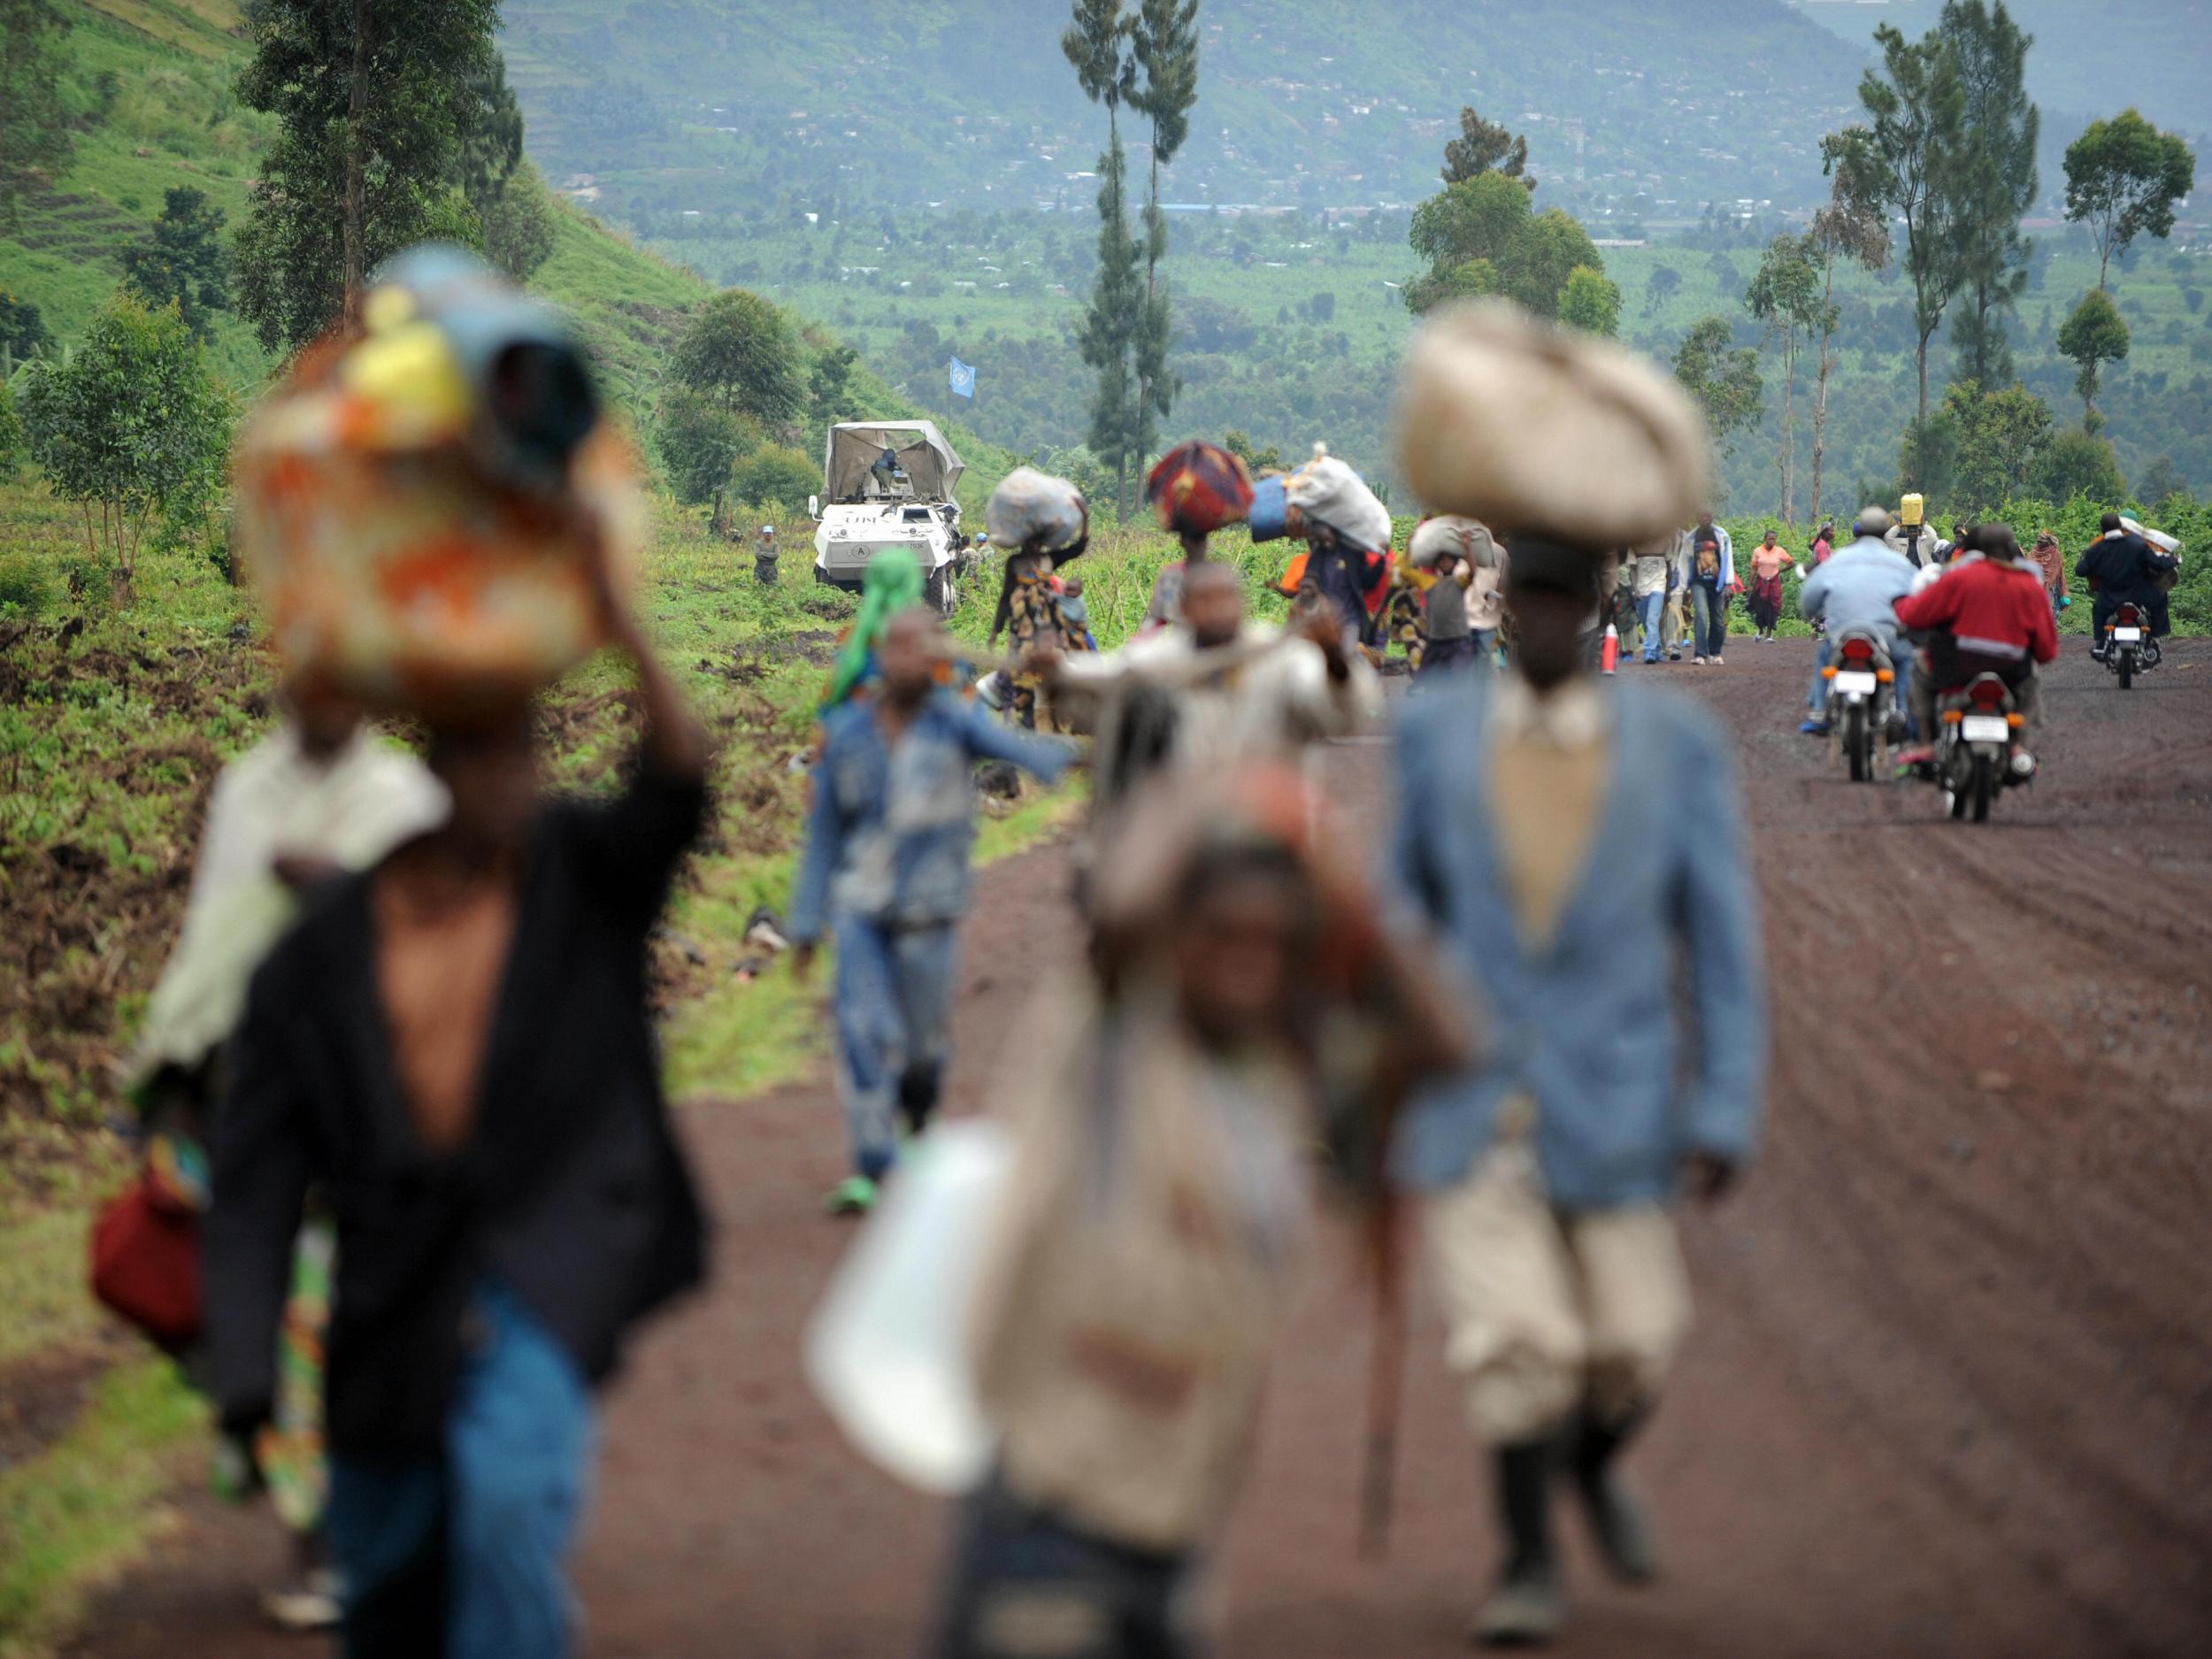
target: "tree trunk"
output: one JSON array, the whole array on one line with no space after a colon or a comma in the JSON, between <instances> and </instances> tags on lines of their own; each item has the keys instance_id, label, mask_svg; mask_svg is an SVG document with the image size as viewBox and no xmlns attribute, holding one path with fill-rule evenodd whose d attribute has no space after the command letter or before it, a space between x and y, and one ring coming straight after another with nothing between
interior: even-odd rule
<instances>
[{"instance_id":1,"label":"tree trunk","mask_svg":"<svg viewBox=\"0 0 2212 1659\"><path fill-rule=\"evenodd\" d=\"M1832 353L1833 328L1824 320L1832 316L1832 285L1833 257L1827 260L1824 272L1824 327L1820 341L1817 365L1812 468L1812 517L1816 529L1823 508L1823 465L1824 448L1825 399L1832 365Z\"/></svg>"},{"instance_id":2,"label":"tree trunk","mask_svg":"<svg viewBox=\"0 0 2212 1659\"><path fill-rule=\"evenodd\" d=\"M1928 347L1932 327L1919 333L1916 348L1917 397L1917 413L1913 447L1912 483L1916 489L1924 486L1924 449L1928 400Z\"/></svg>"},{"instance_id":3,"label":"tree trunk","mask_svg":"<svg viewBox=\"0 0 2212 1659\"><path fill-rule=\"evenodd\" d=\"M1783 519L1786 524L1794 524L1794 368L1795 347L1793 331L1787 331L1785 337L1784 354L1785 376L1783 492Z\"/></svg>"},{"instance_id":4,"label":"tree trunk","mask_svg":"<svg viewBox=\"0 0 2212 1659\"><path fill-rule=\"evenodd\" d=\"M362 296L365 279L365 138L369 69L369 0L352 0L353 50L346 136L346 171L342 234L343 321L349 333L357 331L361 325Z\"/></svg>"}]
</instances>

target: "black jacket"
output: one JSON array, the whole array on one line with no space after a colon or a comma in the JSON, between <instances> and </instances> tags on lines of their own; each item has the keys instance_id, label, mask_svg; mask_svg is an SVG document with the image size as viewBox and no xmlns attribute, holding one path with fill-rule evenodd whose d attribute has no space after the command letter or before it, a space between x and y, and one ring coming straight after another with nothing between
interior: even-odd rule
<instances>
[{"instance_id":1,"label":"black jacket","mask_svg":"<svg viewBox=\"0 0 2212 1659\"><path fill-rule=\"evenodd\" d=\"M2076 578L2096 584L2096 598L2101 606L2123 603L2154 603L2159 591L2154 578L2177 568L2177 561L2131 533L2098 539L2081 557L2076 567Z\"/></svg>"},{"instance_id":2,"label":"black jacket","mask_svg":"<svg viewBox=\"0 0 2212 1659\"><path fill-rule=\"evenodd\" d=\"M434 1156L417 1139L396 1072L377 981L368 876L348 879L321 898L257 972L231 1050L232 1073L214 1134L214 1193L206 1233L210 1350L217 1405L227 1425L246 1426L268 1415L275 1386L274 1345L303 1197L311 1183L334 1213L338 1238L327 1363L327 1439L337 1452L424 1452L437 1448L468 1338L471 1289L488 1273L505 1280L596 1383L613 1368L627 1326L703 1275L705 1230L687 1171L672 1133L647 1013L646 945L679 860L703 817L703 786L642 776L612 803L549 805L533 833L510 954L488 1039L475 1134L460 1153Z\"/></svg>"}]
</instances>

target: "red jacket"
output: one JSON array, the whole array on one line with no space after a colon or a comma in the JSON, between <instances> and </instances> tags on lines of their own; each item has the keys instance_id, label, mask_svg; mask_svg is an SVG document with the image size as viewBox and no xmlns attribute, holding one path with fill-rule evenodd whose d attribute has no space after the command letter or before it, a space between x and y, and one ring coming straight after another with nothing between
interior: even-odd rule
<instances>
[{"instance_id":1,"label":"red jacket","mask_svg":"<svg viewBox=\"0 0 2212 1659\"><path fill-rule=\"evenodd\" d=\"M1907 628L1917 631L1949 629L1958 648L2006 657L2028 657L2039 664L2054 661L2059 653L2055 624L2048 597L2038 573L2031 567L1976 557L1956 566L1921 592L1895 601L1895 615Z\"/></svg>"}]
</instances>

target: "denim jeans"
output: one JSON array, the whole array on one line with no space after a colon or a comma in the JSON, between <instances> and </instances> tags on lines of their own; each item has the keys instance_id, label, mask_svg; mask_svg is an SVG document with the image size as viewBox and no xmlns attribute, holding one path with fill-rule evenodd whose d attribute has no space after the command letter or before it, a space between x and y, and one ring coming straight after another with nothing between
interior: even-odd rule
<instances>
[{"instance_id":1,"label":"denim jeans","mask_svg":"<svg viewBox=\"0 0 2212 1659\"><path fill-rule=\"evenodd\" d=\"M1665 591L1662 589L1640 596L1637 603L1642 637L1643 661L1648 663L1657 661L1663 649L1662 626L1666 601Z\"/></svg>"},{"instance_id":2,"label":"denim jeans","mask_svg":"<svg viewBox=\"0 0 2212 1659\"><path fill-rule=\"evenodd\" d=\"M1895 673L1893 706L1907 721L1916 735L1916 722L1912 718L1910 696L1916 653L1909 644L1902 641L1892 662ZM1834 643L1831 637L1822 636L1816 652L1816 666L1808 700L1814 718L1824 719L1832 685L1823 672L1834 658Z\"/></svg>"},{"instance_id":3,"label":"denim jeans","mask_svg":"<svg viewBox=\"0 0 2212 1659\"><path fill-rule=\"evenodd\" d=\"M1095 1536L1018 1501L995 1479L968 1502L956 1547L951 1585L928 1653L931 1659L1003 1659L1013 1653L1065 1655L1070 1659L1192 1659L1198 1650L1189 1629L1187 1584L1195 1564L1189 1554L1141 1551Z\"/></svg>"},{"instance_id":4,"label":"denim jeans","mask_svg":"<svg viewBox=\"0 0 2212 1659\"><path fill-rule=\"evenodd\" d=\"M1693 604L1692 654L1709 658L1722 657L1726 641L1729 596L1717 588L1694 582L1690 588Z\"/></svg>"},{"instance_id":5,"label":"denim jeans","mask_svg":"<svg viewBox=\"0 0 2212 1659\"><path fill-rule=\"evenodd\" d=\"M902 1111L918 1130L933 1111L949 1043L949 1024L957 952L957 927L951 923L901 928L849 915L836 920L837 979L834 995L840 1084L856 1171L870 1179L880 1179L896 1160L896 1115Z\"/></svg>"},{"instance_id":6,"label":"denim jeans","mask_svg":"<svg viewBox=\"0 0 2212 1659\"><path fill-rule=\"evenodd\" d=\"M325 1529L345 1586L343 1649L347 1659L562 1659L572 1650L576 1620L565 1569L586 1501L596 1418L584 1377L576 1363L510 1291L489 1280L479 1291L473 1313L482 1325L481 1340L465 1356L447 1425L443 1457L334 1455Z\"/></svg>"}]
</instances>

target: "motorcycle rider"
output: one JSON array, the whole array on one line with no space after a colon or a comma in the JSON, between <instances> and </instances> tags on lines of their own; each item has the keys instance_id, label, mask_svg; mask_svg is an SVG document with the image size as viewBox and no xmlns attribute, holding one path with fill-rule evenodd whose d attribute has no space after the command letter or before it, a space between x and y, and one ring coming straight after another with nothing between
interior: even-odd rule
<instances>
[{"instance_id":1,"label":"motorcycle rider","mask_svg":"<svg viewBox=\"0 0 2212 1659\"><path fill-rule=\"evenodd\" d=\"M2012 691L2019 713L2032 718L2037 704L2036 667L2057 658L2056 625L2037 568L2023 553L2012 531L2000 523L1976 527L1970 542L1939 580L1896 602L1895 617L1905 628L1928 634L1931 660L1912 693L1915 716L1921 733L1933 735L1937 693L1964 685L1983 672L1995 672ZM1932 758L1932 746L1898 756L1902 766Z\"/></svg>"},{"instance_id":2,"label":"motorcycle rider","mask_svg":"<svg viewBox=\"0 0 2212 1659\"><path fill-rule=\"evenodd\" d=\"M2145 615L2154 639L2169 632L2165 597L2155 579L2178 569L2178 562L2125 527L2118 512L2106 512L2101 520L2101 535L2080 557L2074 574L2093 588L2091 656L2101 662L2107 654L2107 629L2113 615L2123 603L2135 603Z\"/></svg>"},{"instance_id":3,"label":"motorcycle rider","mask_svg":"<svg viewBox=\"0 0 2212 1659\"><path fill-rule=\"evenodd\" d=\"M1889 513L1871 505L1860 511L1853 525L1854 540L1806 576L1799 595L1800 611L1808 622L1826 621L1828 630L1820 642L1809 703L1812 713L1798 730L1808 734L1826 734L1830 729L1826 711L1830 681L1821 672L1832 661L1837 642L1847 630L1863 629L1877 634L1896 672L1898 708L1910 707L1911 651L1900 649L1894 603L1911 591L1916 573L1913 564L1886 540L1892 527Z\"/></svg>"}]
</instances>

